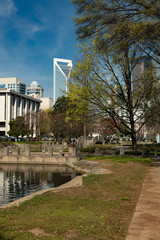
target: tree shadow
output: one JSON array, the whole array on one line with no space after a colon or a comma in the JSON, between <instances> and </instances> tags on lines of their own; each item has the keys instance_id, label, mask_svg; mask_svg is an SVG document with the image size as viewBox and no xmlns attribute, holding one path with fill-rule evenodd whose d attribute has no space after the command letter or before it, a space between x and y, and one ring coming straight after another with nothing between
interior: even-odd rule
<instances>
[{"instance_id":1,"label":"tree shadow","mask_svg":"<svg viewBox=\"0 0 160 240\"><path fill-rule=\"evenodd\" d=\"M3 236L3 234L0 230L0 240L13 240L13 238Z\"/></svg>"}]
</instances>

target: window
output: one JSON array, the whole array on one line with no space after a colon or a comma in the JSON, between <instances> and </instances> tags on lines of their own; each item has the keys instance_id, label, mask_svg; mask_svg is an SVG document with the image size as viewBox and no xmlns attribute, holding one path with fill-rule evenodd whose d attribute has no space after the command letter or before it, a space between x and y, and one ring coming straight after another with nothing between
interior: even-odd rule
<instances>
[{"instance_id":1,"label":"window","mask_svg":"<svg viewBox=\"0 0 160 240\"><path fill-rule=\"evenodd\" d=\"M5 88L5 84L0 84L0 88Z\"/></svg>"},{"instance_id":2,"label":"window","mask_svg":"<svg viewBox=\"0 0 160 240\"><path fill-rule=\"evenodd\" d=\"M5 122L0 122L0 128L5 127Z\"/></svg>"}]
</instances>

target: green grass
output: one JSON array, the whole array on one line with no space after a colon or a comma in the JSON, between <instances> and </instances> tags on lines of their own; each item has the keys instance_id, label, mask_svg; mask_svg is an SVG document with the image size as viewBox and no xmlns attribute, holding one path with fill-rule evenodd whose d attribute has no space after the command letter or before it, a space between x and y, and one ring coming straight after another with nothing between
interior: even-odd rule
<instances>
[{"instance_id":1,"label":"green grass","mask_svg":"<svg viewBox=\"0 0 160 240\"><path fill-rule=\"evenodd\" d=\"M60 240L64 239L81 240L89 240L93 239L98 240L112 240L110 239L124 240L135 208L136 203L140 193L143 180L148 170L148 167L144 165L131 162L127 163L110 162L110 166L108 168L114 173L106 175L91 175L83 178L83 187L80 187L63 190L56 193L50 192L34 198L22 204L18 207L14 207L4 210L0 209L0 239L5 240L23 240L27 239L32 240L38 239L43 240ZM35 231L40 231L41 235L37 236ZM106 160L100 160L106 163Z\"/></svg>"},{"instance_id":2,"label":"green grass","mask_svg":"<svg viewBox=\"0 0 160 240\"><path fill-rule=\"evenodd\" d=\"M113 161L114 162L124 163L133 162L147 164L151 164L152 162L151 158L147 157L143 158L145 157L131 156L100 156L98 157L86 157L86 160L105 160L105 162Z\"/></svg>"},{"instance_id":3,"label":"green grass","mask_svg":"<svg viewBox=\"0 0 160 240\"><path fill-rule=\"evenodd\" d=\"M17 142L13 142L11 143L18 144L35 144L33 145L38 144L42 144L42 142L38 141L21 141L23 142L19 141Z\"/></svg>"},{"instance_id":4,"label":"green grass","mask_svg":"<svg viewBox=\"0 0 160 240\"><path fill-rule=\"evenodd\" d=\"M94 153L95 152L95 148L99 148L101 150L99 151L104 151L108 149L111 149L115 147L115 144L108 144L104 145L100 144L96 144L93 146L89 146L85 148L82 147L81 149L81 153L82 152Z\"/></svg>"},{"instance_id":5,"label":"green grass","mask_svg":"<svg viewBox=\"0 0 160 240\"><path fill-rule=\"evenodd\" d=\"M68 148L64 148L63 151L64 152L68 152Z\"/></svg>"},{"instance_id":6,"label":"green grass","mask_svg":"<svg viewBox=\"0 0 160 240\"><path fill-rule=\"evenodd\" d=\"M110 149L114 148L115 146L115 144L107 144L103 145L101 144L95 144L94 146L97 148L99 148L103 150ZM117 145L118 145L118 144L117 143Z\"/></svg>"}]
</instances>

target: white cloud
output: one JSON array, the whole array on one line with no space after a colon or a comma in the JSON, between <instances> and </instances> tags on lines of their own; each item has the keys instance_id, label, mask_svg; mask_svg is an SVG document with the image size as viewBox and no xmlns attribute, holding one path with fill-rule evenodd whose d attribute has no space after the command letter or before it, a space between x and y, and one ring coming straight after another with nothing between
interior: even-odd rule
<instances>
[{"instance_id":1,"label":"white cloud","mask_svg":"<svg viewBox=\"0 0 160 240\"><path fill-rule=\"evenodd\" d=\"M17 11L17 9L15 5L12 0L0 0L0 17L4 17L8 18L9 17Z\"/></svg>"},{"instance_id":2,"label":"white cloud","mask_svg":"<svg viewBox=\"0 0 160 240\"><path fill-rule=\"evenodd\" d=\"M43 30L45 28L35 25L31 25L30 27L30 31L31 33L35 33Z\"/></svg>"}]
</instances>

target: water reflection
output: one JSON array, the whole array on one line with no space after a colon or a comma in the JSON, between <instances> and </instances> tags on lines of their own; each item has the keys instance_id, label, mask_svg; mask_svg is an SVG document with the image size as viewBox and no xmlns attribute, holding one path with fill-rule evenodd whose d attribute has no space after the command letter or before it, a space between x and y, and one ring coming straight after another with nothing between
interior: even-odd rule
<instances>
[{"instance_id":1,"label":"water reflection","mask_svg":"<svg viewBox=\"0 0 160 240\"><path fill-rule=\"evenodd\" d=\"M69 181L77 175L76 173L72 171L73 170L69 168L64 166L46 165L41 166L29 165L20 165L0 164L0 206L4 205L17 199L30 194L39 190L55 187L59 186Z\"/></svg>"}]
</instances>

